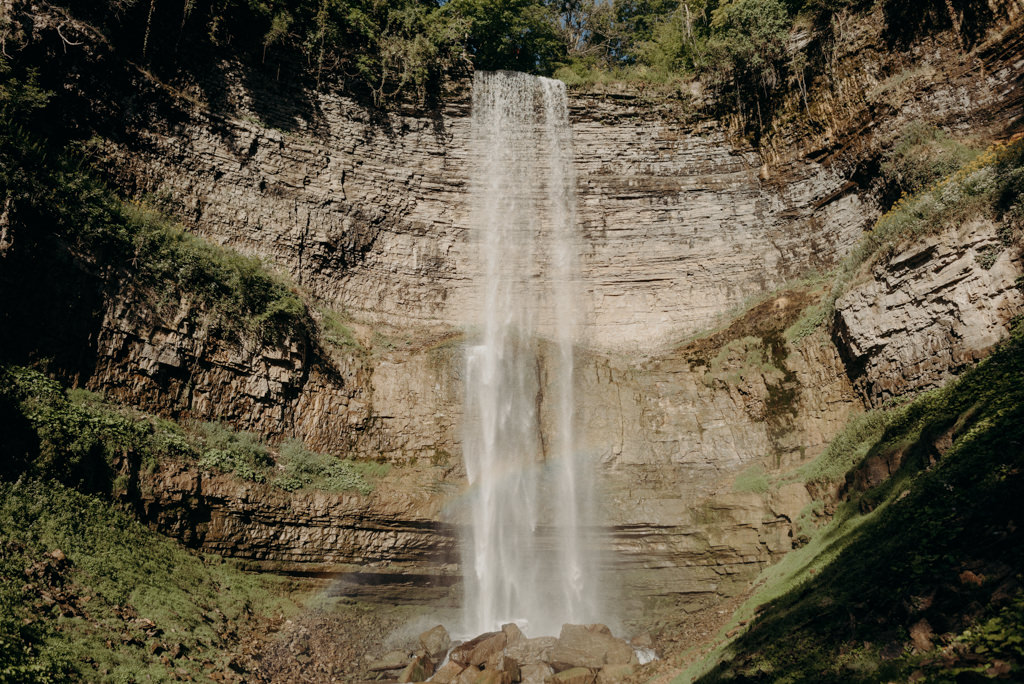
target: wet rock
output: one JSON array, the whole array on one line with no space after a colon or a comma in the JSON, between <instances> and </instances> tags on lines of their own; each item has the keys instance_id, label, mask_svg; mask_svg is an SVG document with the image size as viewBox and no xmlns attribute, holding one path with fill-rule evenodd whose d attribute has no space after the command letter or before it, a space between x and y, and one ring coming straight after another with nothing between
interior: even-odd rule
<instances>
[{"instance_id":1,"label":"wet rock","mask_svg":"<svg viewBox=\"0 0 1024 684\"><path fill-rule=\"evenodd\" d=\"M557 673L547 678L546 684L595 684L596 680L596 676L593 670L583 667L575 667Z\"/></svg>"},{"instance_id":2,"label":"wet rock","mask_svg":"<svg viewBox=\"0 0 1024 684\"><path fill-rule=\"evenodd\" d=\"M602 625L583 625L563 625L557 644L550 654L549 662L557 672L578 667L584 667L596 670L607 664L628 664L637 662L634 651L626 642L611 635L610 630Z\"/></svg>"},{"instance_id":3,"label":"wet rock","mask_svg":"<svg viewBox=\"0 0 1024 684\"><path fill-rule=\"evenodd\" d=\"M518 643L508 646L505 650L505 654L514 659L522 666L523 665L550 661L552 652L559 640L554 637L538 637L531 639L522 638Z\"/></svg>"},{"instance_id":4,"label":"wet rock","mask_svg":"<svg viewBox=\"0 0 1024 684\"><path fill-rule=\"evenodd\" d=\"M643 648L648 649L653 648L653 639L650 634L646 632L635 636L630 640L630 644L635 648Z\"/></svg>"},{"instance_id":5,"label":"wet rock","mask_svg":"<svg viewBox=\"0 0 1024 684\"><path fill-rule=\"evenodd\" d=\"M398 677L398 682L403 684L413 682L424 682L434 673L434 663L425 652L416 656L413 661L409 663Z\"/></svg>"},{"instance_id":6,"label":"wet rock","mask_svg":"<svg viewBox=\"0 0 1024 684\"><path fill-rule=\"evenodd\" d=\"M438 625L419 635L419 642L424 651L435 661L440 661L447 652L451 645L451 639L446 629L442 625Z\"/></svg>"},{"instance_id":7,"label":"wet rock","mask_svg":"<svg viewBox=\"0 0 1024 684\"><path fill-rule=\"evenodd\" d=\"M494 654L504 650L506 643L506 635L502 632L490 632L479 636L453 649L450 655L451 660L466 666L480 667Z\"/></svg>"},{"instance_id":8,"label":"wet rock","mask_svg":"<svg viewBox=\"0 0 1024 684\"><path fill-rule=\"evenodd\" d=\"M433 676L431 681L437 684L450 684L455 681L461 673L465 670L465 666L450 660L439 668Z\"/></svg>"}]
</instances>

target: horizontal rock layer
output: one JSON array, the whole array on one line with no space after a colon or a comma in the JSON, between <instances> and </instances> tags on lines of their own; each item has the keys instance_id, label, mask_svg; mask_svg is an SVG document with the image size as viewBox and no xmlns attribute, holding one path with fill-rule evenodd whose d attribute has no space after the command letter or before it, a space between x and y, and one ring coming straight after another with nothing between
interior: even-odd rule
<instances>
[{"instance_id":1,"label":"horizontal rock layer","mask_svg":"<svg viewBox=\"0 0 1024 684\"><path fill-rule=\"evenodd\" d=\"M1024 293L1015 285L1024 268L1019 247L1001 243L997 225L987 220L974 220L942 233L913 240L873 267L870 280L855 287L837 302L835 339L852 377L871 404L877 406L891 398L943 385L965 367L986 355L1007 333L1010 319L1024 311ZM987 269L981 265L987 258L992 260Z\"/></svg>"}]
</instances>

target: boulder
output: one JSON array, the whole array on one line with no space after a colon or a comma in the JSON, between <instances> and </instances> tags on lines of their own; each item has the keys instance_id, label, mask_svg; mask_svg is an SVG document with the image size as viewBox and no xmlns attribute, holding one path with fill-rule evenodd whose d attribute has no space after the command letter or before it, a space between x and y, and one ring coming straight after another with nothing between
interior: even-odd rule
<instances>
[{"instance_id":1,"label":"boulder","mask_svg":"<svg viewBox=\"0 0 1024 684\"><path fill-rule=\"evenodd\" d=\"M520 668L517 662L503 653L499 652L492 655L488 660L485 667L485 671L490 671L502 673L502 680L503 684L511 684L514 682L519 682L521 678Z\"/></svg>"},{"instance_id":2,"label":"boulder","mask_svg":"<svg viewBox=\"0 0 1024 684\"><path fill-rule=\"evenodd\" d=\"M534 662L520 667L521 679L522 684L544 684L548 677L554 674L554 670L550 666L543 662Z\"/></svg>"},{"instance_id":3,"label":"boulder","mask_svg":"<svg viewBox=\"0 0 1024 684\"><path fill-rule=\"evenodd\" d=\"M422 648L434 661L441 661L451 645L451 639L446 629L442 625L438 625L419 635L419 642Z\"/></svg>"},{"instance_id":4,"label":"boulder","mask_svg":"<svg viewBox=\"0 0 1024 684\"><path fill-rule=\"evenodd\" d=\"M399 676L397 681L402 684L413 682L424 682L434 673L434 663L426 653L420 653L409 663Z\"/></svg>"},{"instance_id":5,"label":"boulder","mask_svg":"<svg viewBox=\"0 0 1024 684\"><path fill-rule=\"evenodd\" d=\"M482 671L476 667L466 667L458 676L455 681L455 684L476 684L482 675Z\"/></svg>"},{"instance_id":6,"label":"boulder","mask_svg":"<svg viewBox=\"0 0 1024 684\"><path fill-rule=\"evenodd\" d=\"M596 680L597 684L617 684L624 681L634 673L634 666L627 664L617 664L613 665L607 665L600 670Z\"/></svg>"},{"instance_id":7,"label":"boulder","mask_svg":"<svg viewBox=\"0 0 1024 684\"><path fill-rule=\"evenodd\" d=\"M380 659L371 663L367 669L372 672L379 672L403 669L409 663L410 655L404 651L393 651L388 653Z\"/></svg>"},{"instance_id":8,"label":"boulder","mask_svg":"<svg viewBox=\"0 0 1024 684\"><path fill-rule=\"evenodd\" d=\"M452 684L465 669L463 665L451 660L439 668L433 677L431 681L437 684Z\"/></svg>"},{"instance_id":9,"label":"boulder","mask_svg":"<svg viewBox=\"0 0 1024 684\"><path fill-rule=\"evenodd\" d=\"M539 637L532 639L523 638L517 643L506 647L505 654L514 659L522 666L528 664L549 661L552 651L558 643L558 639L554 637Z\"/></svg>"},{"instance_id":10,"label":"boulder","mask_svg":"<svg viewBox=\"0 0 1024 684\"><path fill-rule=\"evenodd\" d=\"M490 632L479 636L456 647L450 654L450 659L462 665L479 667L485 663L490 656L503 650L506 644L506 635L502 632Z\"/></svg>"},{"instance_id":11,"label":"boulder","mask_svg":"<svg viewBox=\"0 0 1024 684\"><path fill-rule=\"evenodd\" d=\"M486 669L481 671L474 681L474 684L510 684L510 680L508 678L506 673Z\"/></svg>"},{"instance_id":12,"label":"boulder","mask_svg":"<svg viewBox=\"0 0 1024 684\"><path fill-rule=\"evenodd\" d=\"M546 679L546 684L595 684L596 680L596 676L593 670L583 667L574 667L550 676Z\"/></svg>"},{"instance_id":13,"label":"boulder","mask_svg":"<svg viewBox=\"0 0 1024 684\"><path fill-rule=\"evenodd\" d=\"M626 642L611 635L610 630L602 625L573 625L565 624L562 629L557 644L552 650L548 661L557 672L582 667L598 670L607 664L634 664L638 662L632 647Z\"/></svg>"},{"instance_id":14,"label":"boulder","mask_svg":"<svg viewBox=\"0 0 1024 684\"><path fill-rule=\"evenodd\" d=\"M527 638L515 623L507 623L501 627L501 631L506 635L506 648L517 645Z\"/></svg>"}]
</instances>

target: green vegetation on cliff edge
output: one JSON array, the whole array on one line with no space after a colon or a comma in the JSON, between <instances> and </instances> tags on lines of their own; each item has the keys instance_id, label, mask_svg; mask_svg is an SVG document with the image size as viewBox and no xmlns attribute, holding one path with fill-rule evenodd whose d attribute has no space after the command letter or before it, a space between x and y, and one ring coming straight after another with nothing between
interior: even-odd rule
<instances>
[{"instance_id":1,"label":"green vegetation on cliff edge","mask_svg":"<svg viewBox=\"0 0 1024 684\"><path fill-rule=\"evenodd\" d=\"M903 681L969 681L992 677L1019 677L1024 670L1024 545L1019 524L1024 485L1024 325L1019 321L1010 336L992 355L943 388L926 393L908 404L854 419L818 461L795 475L826 491L837 482L842 493L830 521L810 535L810 542L764 572L762 587L735 617L752 620L747 628L704 660L702 682ZM867 475L871 463L888 463L894 474L878 484Z\"/></svg>"},{"instance_id":2,"label":"green vegetation on cliff edge","mask_svg":"<svg viewBox=\"0 0 1024 684\"><path fill-rule=\"evenodd\" d=\"M445 81L473 69L510 69L558 77L571 86L613 81L668 85L679 96L684 82L700 79L718 110L737 113L756 130L765 126L786 93L799 93L806 107L810 87L830 70L829 52L847 17L875 12L886 24L885 36L896 50L917 36L953 29L961 46L975 45L1004 8L974 0L928 0L909 11L902 0L499 0L218 0L212 3L189 0L90 0L61 4L66 13L96 26L126 59L147 66L166 79L226 56L239 58L278 81L284 67L318 87L334 84L379 106L407 100L438 104ZM15 18L4 29L10 45L17 45L22 20Z\"/></svg>"},{"instance_id":3,"label":"green vegetation on cliff edge","mask_svg":"<svg viewBox=\"0 0 1024 684\"><path fill-rule=\"evenodd\" d=\"M265 483L286 491L308 488L330 491L351 491L367 494L372 491L374 478L387 473L380 463L362 463L312 451L300 440L289 439L275 450L256 435L211 422L177 423L105 401L101 395L83 390L66 391L62 385L32 368L0 367L0 417L8 426L7 439L9 453L0 469L0 477L11 480L26 476L42 480L55 480L84 491L110 493L124 490L131 473L114 472L125 465L118 460L125 459L150 472L167 460L209 472L229 473L248 482Z\"/></svg>"}]
</instances>

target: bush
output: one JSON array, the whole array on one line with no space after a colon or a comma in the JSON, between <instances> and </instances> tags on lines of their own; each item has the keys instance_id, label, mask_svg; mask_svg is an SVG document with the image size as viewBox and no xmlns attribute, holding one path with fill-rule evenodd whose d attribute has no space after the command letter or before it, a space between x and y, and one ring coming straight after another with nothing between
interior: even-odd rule
<instances>
[{"instance_id":1,"label":"bush","mask_svg":"<svg viewBox=\"0 0 1024 684\"><path fill-rule=\"evenodd\" d=\"M896 196L917 192L937 181L952 174L975 158L979 152L952 138L941 130L923 122L918 121L907 125L894 146L885 154L881 166L881 178Z\"/></svg>"},{"instance_id":2,"label":"bush","mask_svg":"<svg viewBox=\"0 0 1024 684\"><path fill-rule=\"evenodd\" d=\"M727 0L713 11L711 17L711 32L706 44L706 50L697 60L698 73L707 78L710 85L719 91L723 100L728 101L730 93L735 101L735 111L746 114L753 103L759 122L768 112L762 108L780 83L790 22L785 6L778 0Z\"/></svg>"},{"instance_id":3,"label":"bush","mask_svg":"<svg viewBox=\"0 0 1024 684\"><path fill-rule=\"evenodd\" d=\"M311 487L327 491L356 491L362 494L369 494L373 489L361 472L358 464L352 461L340 460L331 456L311 451L300 440L292 439L284 442L280 449L280 465L283 471L273 481L274 485L286 491L294 491L302 488Z\"/></svg>"},{"instance_id":4,"label":"bush","mask_svg":"<svg viewBox=\"0 0 1024 684\"><path fill-rule=\"evenodd\" d=\"M235 431L222 423L208 422L197 425L197 430L202 446L199 464L202 468L228 473L232 473L245 480L262 483L267 480L267 471L273 464L269 449L255 434L242 431Z\"/></svg>"}]
</instances>

